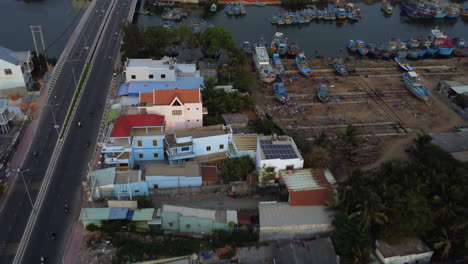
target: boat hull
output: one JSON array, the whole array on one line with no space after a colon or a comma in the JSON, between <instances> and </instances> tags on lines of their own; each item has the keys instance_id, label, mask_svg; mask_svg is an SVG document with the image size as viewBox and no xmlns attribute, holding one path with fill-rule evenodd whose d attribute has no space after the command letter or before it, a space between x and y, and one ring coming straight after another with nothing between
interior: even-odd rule
<instances>
[{"instance_id":1,"label":"boat hull","mask_svg":"<svg viewBox=\"0 0 468 264\"><path fill-rule=\"evenodd\" d=\"M403 76L403 80L405 84L407 90L415 96L420 99L424 101L428 101L430 97L430 93L427 90L427 88L421 88L426 90L426 93L423 95L417 92L415 88L409 79L404 75L408 73L404 73Z\"/></svg>"},{"instance_id":2,"label":"boat hull","mask_svg":"<svg viewBox=\"0 0 468 264\"><path fill-rule=\"evenodd\" d=\"M452 54L453 50L453 48L442 47L438 47L438 49L437 53L442 56L450 56Z\"/></svg>"}]
</instances>

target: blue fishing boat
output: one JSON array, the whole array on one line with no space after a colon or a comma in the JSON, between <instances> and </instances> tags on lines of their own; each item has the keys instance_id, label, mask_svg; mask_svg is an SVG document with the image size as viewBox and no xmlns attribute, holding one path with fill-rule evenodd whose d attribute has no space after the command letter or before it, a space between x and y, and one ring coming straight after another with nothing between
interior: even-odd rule
<instances>
[{"instance_id":1,"label":"blue fishing boat","mask_svg":"<svg viewBox=\"0 0 468 264\"><path fill-rule=\"evenodd\" d=\"M246 8L244 4L242 3L240 3L239 6L240 10L240 14L243 15L247 14L246 13Z\"/></svg>"},{"instance_id":2,"label":"blue fishing boat","mask_svg":"<svg viewBox=\"0 0 468 264\"><path fill-rule=\"evenodd\" d=\"M457 4L451 4L447 9L446 14L446 18L458 18L460 14L460 6Z\"/></svg>"},{"instance_id":3,"label":"blue fishing boat","mask_svg":"<svg viewBox=\"0 0 468 264\"><path fill-rule=\"evenodd\" d=\"M359 54L364 56L367 55L368 51L368 50L364 42L365 41L359 40L356 41L356 46L359 53Z\"/></svg>"},{"instance_id":4,"label":"blue fishing boat","mask_svg":"<svg viewBox=\"0 0 468 264\"><path fill-rule=\"evenodd\" d=\"M407 89L414 95L419 98L425 101L428 101L431 95L428 89L423 85L421 80L414 70L409 72L403 73L402 76L403 80L406 85Z\"/></svg>"},{"instance_id":5,"label":"blue fishing boat","mask_svg":"<svg viewBox=\"0 0 468 264\"><path fill-rule=\"evenodd\" d=\"M434 8L434 13L435 11L434 18L445 18L447 14L446 9L441 7L437 5Z\"/></svg>"},{"instance_id":6,"label":"blue fishing boat","mask_svg":"<svg viewBox=\"0 0 468 264\"><path fill-rule=\"evenodd\" d=\"M346 19L348 15L348 12L343 8L337 8L335 11L336 18L341 19Z\"/></svg>"},{"instance_id":7,"label":"blue fishing boat","mask_svg":"<svg viewBox=\"0 0 468 264\"><path fill-rule=\"evenodd\" d=\"M403 69L407 71L411 71L415 69L414 68L408 64L408 63L405 58L397 57L396 56L395 60L399 66Z\"/></svg>"},{"instance_id":8,"label":"blue fishing boat","mask_svg":"<svg viewBox=\"0 0 468 264\"><path fill-rule=\"evenodd\" d=\"M257 1L256 4L256 6L261 7L263 7L267 5L265 2L263 2Z\"/></svg>"},{"instance_id":9,"label":"blue fishing boat","mask_svg":"<svg viewBox=\"0 0 468 264\"><path fill-rule=\"evenodd\" d=\"M325 84L318 84L317 87L317 94L319 98L320 101L325 102L329 100L328 92L327 89L327 85Z\"/></svg>"},{"instance_id":10,"label":"blue fishing boat","mask_svg":"<svg viewBox=\"0 0 468 264\"><path fill-rule=\"evenodd\" d=\"M277 98L279 102L283 103L283 104L288 102L290 99L289 95L286 91L284 83L280 82L276 83L273 83L273 89Z\"/></svg>"},{"instance_id":11,"label":"blue fishing boat","mask_svg":"<svg viewBox=\"0 0 468 264\"><path fill-rule=\"evenodd\" d=\"M430 36L432 41L432 45L436 48L437 48L437 53L442 56L449 56L451 55L453 51L453 47L452 42L454 42L446 37L448 36L444 34L437 28L431 30L431 34Z\"/></svg>"},{"instance_id":12,"label":"blue fishing boat","mask_svg":"<svg viewBox=\"0 0 468 264\"><path fill-rule=\"evenodd\" d=\"M337 73L341 75L342 76L346 76L348 75L348 71L347 70L346 65L343 60L344 59L339 58L335 58L333 62L334 67Z\"/></svg>"},{"instance_id":13,"label":"blue fishing boat","mask_svg":"<svg viewBox=\"0 0 468 264\"><path fill-rule=\"evenodd\" d=\"M252 50L252 46L250 42L248 41L244 41L241 45L241 49L245 52L249 54L251 54Z\"/></svg>"},{"instance_id":14,"label":"blue fishing boat","mask_svg":"<svg viewBox=\"0 0 468 264\"><path fill-rule=\"evenodd\" d=\"M374 44L370 43L367 44L368 51L368 55L372 56L373 57L379 57L381 54L379 47Z\"/></svg>"},{"instance_id":15,"label":"blue fishing boat","mask_svg":"<svg viewBox=\"0 0 468 264\"><path fill-rule=\"evenodd\" d=\"M460 38L454 38L453 41L454 46L458 48L465 49L468 47L468 45L465 40L466 39Z\"/></svg>"},{"instance_id":16,"label":"blue fishing boat","mask_svg":"<svg viewBox=\"0 0 468 264\"><path fill-rule=\"evenodd\" d=\"M306 77L311 77L313 72L309 65L307 61L307 59L304 53L299 53L295 58L296 64L298 68L302 75L303 75Z\"/></svg>"},{"instance_id":17,"label":"blue fishing boat","mask_svg":"<svg viewBox=\"0 0 468 264\"><path fill-rule=\"evenodd\" d=\"M347 46L347 47L351 52L355 52L357 51L357 47L355 41L353 40L349 40Z\"/></svg>"},{"instance_id":18,"label":"blue fishing boat","mask_svg":"<svg viewBox=\"0 0 468 264\"><path fill-rule=\"evenodd\" d=\"M414 48L415 49L409 49L407 52L407 58L416 59L418 59L419 55L421 51L422 50L418 49Z\"/></svg>"},{"instance_id":19,"label":"blue fishing boat","mask_svg":"<svg viewBox=\"0 0 468 264\"><path fill-rule=\"evenodd\" d=\"M225 11L227 15L232 16L230 15L234 15L233 5L229 4L228 3L225 7Z\"/></svg>"},{"instance_id":20,"label":"blue fishing boat","mask_svg":"<svg viewBox=\"0 0 468 264\"><path fill-rule=\"evenodd\" d=\"M279 55L278 53L274 53L273 55L272 62L274 63L272 63L275 70L275 72L280 78L284 77L285 71L285 70Z\"/></svg>"},{"instance_id":21,"label":"blue fishing boat","mask_svg":"<svg viewBox=\"0 0 468 264\"><path fill-rule=\"evenodd\" d=\"M298 48L297 44L293 41L289 44L289 45L288 49L287 54L291 56L295 56L297 54Z\"/></svg>"}]
</instances>

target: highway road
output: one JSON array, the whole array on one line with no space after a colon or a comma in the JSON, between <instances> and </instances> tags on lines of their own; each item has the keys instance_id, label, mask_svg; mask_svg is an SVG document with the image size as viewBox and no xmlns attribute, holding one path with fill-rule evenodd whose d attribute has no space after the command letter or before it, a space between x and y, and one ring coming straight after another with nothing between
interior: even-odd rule
<instances>
[{"instance_id":1,"label":"highway road","mask_svg":"<svg viewBox=\"0 0 468 264\"><path fill-rule=\"evenodd\" d=\"M105 105L108 90L112 76L113 67L120 44L120 34L122 22L128 14L128 7L121 4L125 0L118 0L118 10L110 13L108 26L104 31L95 53L95 58L80 100L68 134L64 139L63 146L39 215L26 248L22 263L39 263L41 256L46 256L48 263L60 263L74 223L79 215L82 192L81 183L84 179L87 165L93 151L93 146L96 141L102 115L102 109L98 109L99 104ZM30 153L26 158L22 168L29 189L34 202L39 190L43 179L46 173L58 136L58 131L54 126L56 122L61 128L73 96L75 85L79 79L92 45L105 18L105 13L100 12L110 7L112 0L99 0L96 5L71 51L59 75L58 79L47 103L43 108L43 113L31 146ZM14 257L22 236L32 208L20 176L12 189L8 201L0 215L0 263L11 263ZM64 204L70 205L71 209L69 213L64 212ZM50 232L54 232L58 235L55 240L50 240ZM78 120L83 123L82 129L77 127ZM115 32L119 33L116 41L114 37ZM86 147L89 140L92 147ZM88 116L90 112L94 113L92 117ZM37 156L33 156L32 152L37 152Z\"/></svg>"}]
</instances>

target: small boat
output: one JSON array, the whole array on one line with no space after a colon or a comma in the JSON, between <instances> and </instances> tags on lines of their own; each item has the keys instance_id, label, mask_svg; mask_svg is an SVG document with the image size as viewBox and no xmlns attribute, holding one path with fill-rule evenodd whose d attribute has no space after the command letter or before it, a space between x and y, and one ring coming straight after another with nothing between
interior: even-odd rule
<instances>
[{"instance_id":1,"label":"small boat","mask_svg":"<svg viewBox=\"0 0 468 264\"><path fill-rule=\"evenodd\" d=\"M286 91L285 86L283 82L278 82L280 83L273 83L273 89L277 98L279 102L283 103L283 104L288 102L290 99L289 95Z\"/></svg>"},{"instance_id":2,"label":"small boat","mask_svg":"<svg viewBox=\"0 0 468 264\"><path fill-rule=\"evenodd\" d=\"M353 41L355 40L349 40L347 46L347 47L351 52L355 52L357 51L357 47L355 42Z\"/></svg>"},{"instance_id":3,"label":"small boat","mask_svg":"<svg viewBox=\"0 0 468 264\"><path fill-rule=\"evenodd\" d=\"M342 76L346 76L348 75L348 71L347 70L346 65L343 60L344 59L339 58L335 58L333 62L334 67L337 73L341 75Z\"/></svg>"},{"instance_id":4,"label":"small boat","mask_svg":"<svg viewBox=\"0 0 468 264\"><path fill-rule=\"evenodd\" d=\"M317 94L320 100L320 101L325 102L329 100L329 98L327 90L327 85L325 84L318 84L317 87Z\"/></svg>"},{"instance_id":5,"label":"small boat","mask_svg":"<svg viewBox=\"0 0 468 264\"><path fill-rule=\"evenodd\" d=\"M297 66L301 73L306 77L311 77L313 72L309 65L308 64L307 59L304 53L298 53L295 58Z\"/></svg>"},{"instance_id":6,"label":"small boat","mask_svg":"<svg viewBox=\"0 0 468 264\"><path fill-rule=\"evenodd\" d=\"M367 55L368 51L368 50L364 42L365 41L359 40L356 41L356 46L359 53L359 54L364 56Z\"/></svg>"},{"instance_id":7,"label":"small boat","mask_svg":"<svg viewBox=\"0 0 468 264\"><path fill-rule=\"evenodd\" d=\"M287 54L293 56L295 56L297 53L298 47L296 43L294 42L293 42L289 45L288 49Z\"/></svg>"},{"instance_id":8,"label":"small boat","mask_svg":"<svg viewBox=\"0 0 468 264\"><path fill-rule=\"evenodd\" d=\"M249 54L252 52L252 46L250 42L248 41L244 41L241 45L241 49L245 52Z\"/></svg>"},{"instance_id":9,"label":"small boat","mask_svg":"<svg viewBox=\"0 0 468 264\"><path fill-rule=\"evenodd\" d=\"M458 18L460 14L460 5L456 4L451 4L447 9L446 14L446 18Z\"/></svg>"},{"instance_id":10,"label":"small boat","mask_svg":"<svg viewBox=\"0 0 468 264\"><path fill-rule=\"evenodd\" d=\"M213 2L210 8L211 13L212 12L216 12L217 10L217 5L214 3Z\"/></svg>"},{"instance_id":11,"label":"small boat","mask_svg":"<svg viewBox=\"0 0 468 264\"><path fill-rule=\"evenodd\" d=\"M348 12L343 8L337 8L335 12L336 16L336 18L341 19L346 19L348 15Z\"/></svg>"},{"instance_id":12,"label":"small boat","mask_svg":"<svg viewBox=\"0 0 468 264\"><path fill-rule=\"evenodd\" d=\"M468 18L468 7L461 7L460 10L460 16L467 18Z\"/></svg>"},{"instance_id":13,"label":"small boat","mask_svg":"<svg viewBox=\"0 0 468 264\"><path fill-rule=\"evenodd\" d=\"M413 71L414 69L413 67L409 65L405 58L397 57L394 59L401 68L407 71Z\"/></svg>"},{"instance_id":14,"label":"small boat","mask_svg":"<svg viewBox=\"0 0 468 264\"><path fill-rule=\"evenodd\" d=\"M256 6L263 7L267 5L265 2L263 2L257 1L256 4Z\"/></svg>"},{"instance_id":15,"label":"small boat","mask_svg":"<svg viewBox=\"0 0 468 264\"><path fill-rule=\"evenodd\" d=\"M283 77L285 73L285 70L280 58L279 54L277 53L275 53L273 54L272 63L275 70L275 72L279 77Z\"/></svg>"},{"instance_id":16,"label":"small boat","mask_svg":"<svg viewBox=\"0 0 468 264\"><path fill-rule=\"evenodd\" d=\"M368 51L368 55L372 56L373 57L379 57L381 54L380 50L380 46L374 45L376 44L368 43L367 45Z\"/></svg>"},{"instance_id":17,"label":"small boat","mask_svg":"<svg viewBox=\"0 0 468 264\"><path fill-rule=\"evenodd\" d=\"M246 8L244 4L242 2L240 5L239 3L240 13L241 15L245 15L246 13Z\"/></svg>"},{"instance_id":18,"label":"small boat","mask_svg":"<svg viewBox=\"0 0 468 264\"><path fill-rule=\"evenodd\" d=\"M405 82L407 88L412 94L421 99L425 101L428 101L431 94L430 93L428 89L423 85L421 80L418 75L414 71L410 71L402 74L403 81Z\"/></svg>"},{"instance_id":19,"label":"small boat","mask_svg":"<svg viewBox=\"0 0 468 264\"><path fill-rule=\"evenodd\" d=\"M390 2L388 1L383 1L381 5L381 9L385 14L390 15L393 13L393 8Z\"/></svg>"},{"instance_id":20,"label":"small boat","mask_svg":"<svg viewBox=\"0 0 468 264\"><path fill-rule=\"evenodd\" d=\"M151 15L151 12L149 11L137 11L138 14L145 15Z\"/></svg>"},{"instance_id":21,"label":"small boat","mask_svg":"<svg viewBox=\"0 0 468 264\"><path fill-rule=\"evenodd\" d=\"M414 49L409 49L407 52L407 58L414 59L418 59L419 55L421 51L420 49L412 48Z\"/></svg>"}]
</instances>

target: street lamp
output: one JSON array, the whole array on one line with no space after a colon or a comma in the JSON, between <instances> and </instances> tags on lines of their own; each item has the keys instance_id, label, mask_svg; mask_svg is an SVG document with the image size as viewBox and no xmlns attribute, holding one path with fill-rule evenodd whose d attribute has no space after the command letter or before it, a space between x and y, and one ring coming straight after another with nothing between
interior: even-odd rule
<instances>
[{"instance_id":1,"label":"street lamp","mask_svg":"<svg viewBox=\"0 0 468 264\"><path fill-rule=\"evenodd\" d=\"M54 128L56 129L58 137L60 135L59 130L60 126L57 124L55 114L53 109L51 109L52 114L54 122ZM55 104L53 105L49 104L45 104L45 106L49 106L54 107L59 105L60 104Z\"/></svg>"},{"instance_id":2,"label":"street lamp","mask_svg":"<svg viewBox=\"0 0 468 264\"><path fill-rule=\"evenodd\" d=\"M23 170L22 171L19 167L15 172L19 173L21 177L25 187L26 191L27 194L32 208L34 208L34 207L31 196L27 187L27 185L25 181L23 173L26 172L30 171L30 169Z\"/></svg>"}]
</instances>

